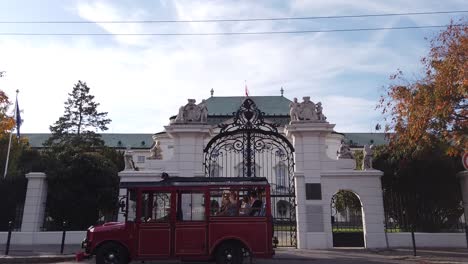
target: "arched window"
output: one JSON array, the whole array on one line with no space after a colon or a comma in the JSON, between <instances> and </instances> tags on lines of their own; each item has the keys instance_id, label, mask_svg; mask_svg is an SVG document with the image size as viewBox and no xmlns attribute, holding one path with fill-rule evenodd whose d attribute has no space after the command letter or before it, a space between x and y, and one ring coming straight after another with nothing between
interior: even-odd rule
<instances>
[{"instance_id":1,"label":"arched window","mask_svg":"<svg viewBox=\"0 0 468 264\"><path fill-rule=\"evenodd\" d=\"M222 174L222 168L217 162L213 162L210 166L210 176L213 177L222 177L221 172Z\"/></svg>"},{"instance_id":2,"label":"arched window","mask_svg":"<svg viewBox=\"0 0 468 264\"><path fill-rule=\"evenodd\" d=\"M284 162L279 162L274 168L276 179L276 183L275 183L277 191L278 190L286 190L288 185L287 180L287 168Z\"/></svg>"},{"instance_id":3,"label":"arched window","mask_svg":"<svg viewBox=\"0 0 468 264\"><path fill-rule=\"evenodd\" d=\"M244 177L244 164L242 161L235 166L234 167L236 177ZM255 171L253 172L255 176L261 176L257 174L259 173L261 168L260 165L259 165L255 163L254 165L255 167Z\"/></svg>"}]
</instances>

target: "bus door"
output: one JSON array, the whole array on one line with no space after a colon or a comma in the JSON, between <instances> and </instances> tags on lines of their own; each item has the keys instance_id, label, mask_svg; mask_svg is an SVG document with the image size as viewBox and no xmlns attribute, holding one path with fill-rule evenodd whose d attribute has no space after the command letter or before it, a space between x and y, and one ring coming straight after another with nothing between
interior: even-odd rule
<instances>
[{"instance_id":1,"label":"bus door","mask_svg":"<svg viewBox=\"0 0 468 264\"><path fill-rule=\"evenodd\" d=\"M143 191L139 200L140 204L140 219L138 219L137 235L138 237L137 248L138 256L142 258L166 258L170 256L171 252L171 223L170 219L171 203L171 192L151 191Z\"/></svg>"},{"instance_id":2,"label":"bus door","mask_svg":"<svg viewBox=\"0 0 468 264\"><path fill-rule=\"evenodd\" d=\"M176 205L176 218L174 240L174 251L176 256L203 255L207 254L207 233L206 210L205 208L206 198L204 191L178 191L177 194Z\"/></svg>"}]
</instances>

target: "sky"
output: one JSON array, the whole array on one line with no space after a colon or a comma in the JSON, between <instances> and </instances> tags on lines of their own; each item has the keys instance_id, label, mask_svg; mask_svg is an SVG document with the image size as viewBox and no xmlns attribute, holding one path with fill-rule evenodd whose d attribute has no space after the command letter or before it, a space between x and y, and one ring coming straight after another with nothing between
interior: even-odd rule
<instances>
[{"instance_id":1,"label":"sky","mask_svg":"<svg viewBox=\"0 0 468 264\"><path fill-rule=\"evenodd\" d=\"M63 113L65 101L79 79L86 82L99 105L98 111L107 112L112 122L107 133L154 133L162 131L172 115L177 114L178 108L193 97L198 102L210 96L210 90L214 89L214 96L243 96L245 80L251 96L279 95L282 86L288 99L310 96L313 102L321 101L325 114L338 132L375 132L375 125L382 122L382 115L375 108L385 88L391 83L389 76L401 69L410 81L422 75L420 60L429 51L429 42L441 29L321 33L260 35L200 36L0 36L0 71L6 71L0 82L0 88L14 101L16 89L20 91L18 98L23 120L22 133L49 133L49 128ZM0 0L0 21L88 21L96 23L80 24L18 24L0 23L0 33L16 32L43 33L189 33L321 30L384 27L444 25L467 14L453 14L309 20L202 23L182 23L106 24L99 21L120 20L189 20L324 16L468 10L467 0L406 0L380 1L318 0L210 1L186 0L120 1Z\"/></svg>"}]
</instances>

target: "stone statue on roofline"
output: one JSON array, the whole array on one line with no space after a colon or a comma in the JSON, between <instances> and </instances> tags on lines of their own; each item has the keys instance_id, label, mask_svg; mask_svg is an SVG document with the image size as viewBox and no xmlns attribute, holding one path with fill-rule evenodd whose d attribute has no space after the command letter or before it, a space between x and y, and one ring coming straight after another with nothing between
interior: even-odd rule
<instances>
[{"instance_id":1,"label":"stone statue on roofline","mask_svg":"<svg viewBox=\"0 0 468 264\"><path fill-rule=\"evenodd\" d=\"M133 152L130 147L131 146L127 146L127 148L124 154L124 158L125 168L124 170L136 170L136 168L133 159Z\"/></svg>"},{"instance_id":2,"label":"stone statue on roofline","mask_svg":"<svg viewBox=\"0 0 468 264\"><path fill-rule=\"evenodd\" d=\"M294 98L294 101L290 103L289 108L290 106L290 113L291 123L302 122L326 122L326 118L324 114L323 115L323 110L321 102L316 104L309 99L311 98L307 96L302 98L304 102L298 103L297 98Z\"/></svg>"},{"instance_id":3,"label":"stone statue on roofline","mask_svg":"<svg viewBox=\"0 0 468 264\"><path fill-rule=\"evenodd\" d=\"M155 144L153 146L150 150L151 154L149 158L148 156L148 159L161 160L163 159L162 150L160 145L160 141L159 140L155 140Z\"/></svg>"},{"instance_id":4,"label":"stone statue on roofline","mask_svg":"<svg viewBox=\"0 0 468 264\"><path fill-rule=\"evenodd\" d=\"M205 100L201 100L203 101L198 105L196 104L196 100L194 99L188 99L188 103L184 106L179 107L179 112L174 122L174 123L178 124L197 123L207 123L208 109Z\"/></svg>"},{"instance_id":5,"label":"stone statue on roofline","mask_svg":"<svg viewBox=\"0 0 468 264\"><path fill-rule=\"evenodd\" d=\"M321 102L318 102L316 106L316 111L318 119L318 120L322 121L326 121L327 118L326 117L323 113L322 110L323 112L323 110Z\"/></svg>"},{"instance_id":6,"label":"stone statue on roofline","mask_svg":"<svg viewBox=\"0 0 468 264\"><path fill-rule=\"evenodd\" d=\"M366 144L365 146L364 144L363 155L363 167L362 165L363 170L372 169L372 161L374 149L373 140L371 140L370 145Z\"/></svg>"},{"instance_id":7,"label":"stone statue on roofline","mask_svg":"<svg viewBox=\"0 0 468 264\"><path fill-rule=\"evenodd\" d=\"M337 159L354 159L354 156L349 146L349 145L346 144L344 140L342 140L338 151L337 152Z\"/></svg>"},{"instance_id":8,"label":"stone statue on roofline","mask_svg":"<svg viewBox=\"0 0 468 264\"><path fill-rule=\"evenodd\" d=\"M298 121L299 119L300 104L298 102L297 98L295 98L294 97L293 102L291 102L289 106L290 108L290 115L291 121Z\"/></svg>"},{"instance_id":9,"label":"stone statue on roofline","mask_svg":"<svg viewBox=\"0 0 468 264\"><path fill-rule=\"evenodd\" d=\"M307 97L303 97L303 101L301 104L301 109L300 116L301 120L307 120L309 121L318 120L316 113L316 106L311 100L310 102L310 97L306 96Z\"/></svg>"},{"instance_id":10,"label":"stone statue on roofline","mask_svg":"<svg viewBox=\"0 0 468 264\"><path fill-rule=\"evenodd\" d=\"M199 107L201 112L200 121L202 123L207 123L208 111L207 104L206 106L206 101L204 98L201 103L197 106Z\"/></svg>"}]
</instances>

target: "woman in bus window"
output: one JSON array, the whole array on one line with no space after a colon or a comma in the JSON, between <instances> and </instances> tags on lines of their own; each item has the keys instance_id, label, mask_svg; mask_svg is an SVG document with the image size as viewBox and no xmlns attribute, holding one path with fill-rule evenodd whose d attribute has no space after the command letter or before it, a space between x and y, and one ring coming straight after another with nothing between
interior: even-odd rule
<instances>
[{"instance_id":1,"label":"woman in bus window","mask_svg":"<svg viewBox=\"0 0 468 264\"><path fill-rule=\"evenodd\" d=\"M218 216L236 216L238 207L237 206L237 202L235 192L232 192L228 195L223 195L222 205L220 213L219 212Z\"/></svg>"},{"instance_id":2,"label":"woman in bus window","mask_svg":"<svg viewBox=\"0 0 468 264\"><path fill-rule=\"evenodd\" d=\"M247 216L249 215L251 204L250 206L249 200L249 196L245 195L242 200L241 207L239 214L242 216Z\"/></svg>"}]
</instances>

